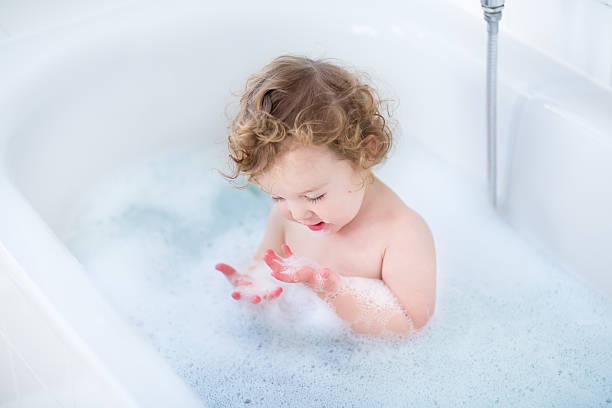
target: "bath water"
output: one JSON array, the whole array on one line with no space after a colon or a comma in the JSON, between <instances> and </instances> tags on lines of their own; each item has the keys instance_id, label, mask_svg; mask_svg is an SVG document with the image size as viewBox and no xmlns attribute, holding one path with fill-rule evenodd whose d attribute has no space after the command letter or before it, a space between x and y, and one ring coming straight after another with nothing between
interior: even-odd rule
<instances>
[{"instance_id":1,"label":"bath water","mask_svg":"<svg viewBox=\"0 0 612 408\"><path fill-rule=\"evenodd\" d=\"M262 237L272 200L252 186L244 190L233 189L214 171L207 152L175 154L138 163L92 186L80 201L63 238L106 298L159 352L208 407L459 407L612 407L612 304L527 242L487 207L485 194L467 178L414 143L405 142L376 173L428 222L436 243L438 271L436 312L426 329L404 341L379 340L352 334L321 299L299 284L277 283L285 289L278 300L255 305L231 299L232 286L213 266L220 261L241 268L247 265ZM362 282L363 287L376 290L377 282Z\"/></svg>"}]
</instances>

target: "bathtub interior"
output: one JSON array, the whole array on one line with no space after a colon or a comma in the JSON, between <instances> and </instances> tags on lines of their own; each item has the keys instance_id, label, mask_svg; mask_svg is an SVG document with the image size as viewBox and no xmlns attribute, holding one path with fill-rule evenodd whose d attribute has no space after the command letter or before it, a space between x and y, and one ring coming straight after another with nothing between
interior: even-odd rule
<instances>
[{"instance_id":1,"label":"bathtub interior","mask_svg":"<svg viewBox=\"0 0 612 408\"><path fill-rule=\"evenodd\" d=\"M227 118L224 109L232 100L227 91L239 91L246 76L280 53L298 50L303 54L338 58L371 73L382 95L400 101L395 113L400 122L398 155L416 140L474 182L474 190L484 201L484 91L482 51L485 45L482 25L470 17L445 10L442 3L405 5L412 18L389 25L387 16L372 15L368 8L357 5L349 13L331 12L327 16L309 15L298 21L286 20L287 10L276 8L266 15L281 32L292 32L291 36L275 36L247 17L254 12L247 7L230 13L231 3L210 11L191 5L169 11L160 5L143 11L136 8L117 14L87 24L54 32L57 47L39 55L37 63L22 74L20 86L12 86L10 111L14 120L3 131L11 136L3 142L3 191L7 194L3 209L11 210L2 221L12 230L3 232L2 241L73 326L99 334L101 330L69 310L79 303L85 305L96 296L93 286L79 297L59 289L42 267L49 259L74 272L64 279L77 279L80 288L91 286L58 237L64 237L74 221L79 196L85 195L92 185L148 158L189 151L206 151L210 166L223 168ZM606 161L612 154L605 131L612 128L602 107L610 106L611 93L507 39L507 55L501 54L500 155L502 174L502 196L507 199L506 217L541 244L557 237L546 249L564 253L577 241L567 232L581 230L579 240L601 238L590 254L581 249L575 257L556 258L576 273L583 273L588 260L600 289L610 292L610 277L601 271L610 263L603 244L610 217L601 219L612 197L601 176L610 170ZM558 177L563 165L554 162L544 169L539 152L548 151L552 160L579 145L581 138L594 136L588 169L566 168L569 181ZM560 203L587 177L596 188L585 192L590 201L573 200L566 204L594 209L561 224L555 216L572 208L551 208L547 197L533 193L553 191ZM558 88L541 86L544 76L576 84L577 93L550 96ZM440 33L449 25L464 42L459 48L453 38ZM30 249L40 253L42 247L46 255L37 260L27 258ZM551 149L562 137L551 140L550 134L567 136L565 145ZM577 122L570 114L586 104L594 109L584 109ZM395 161L382 171L405 171ZM109 309L104 315L111 321L106 328L118 326ZM54 44L54 36L31 41ZM533 71L518 69L520 63L535 67ZM26 237L26 232L36 231L37 237ZM549 214L539 225L542 212ZM104 360L112 368L117 364Z\"/></svg>"},{"instance_id":2,"label":"bathtub interior","mask_svg":"<svg viewBox=\"0 0 612 408\"><path fill-rule=\"evenodd\" d=\"M7 147L7 171L44 220L58 232L69 222L71 197L94 179L138 157L167 150L214 149L222 155L228 115L236 107L227 92L239 92L244 78L278 54L298 50L307 55L336 58L369 73L382 96L394 101L395 118L400 118L398 132L416 140L484 185L486 174L486 131L482 113L484 108L483 53L487 43L479 21L440 1L401 7L411 19L399 18L390 24L386 16L372 15L366 5L356 5L349 12L333 5L327 15L307 14L300 21L286 20L292 9L280 7L269 11L277 29L292 36L275 36L247 17L255 11L246 6L233 11L231 3L211 10L187 2L171 11L163 4L145 10L147 18L135 20L129 12L114 14L112 29L104 20L81 27L87 34L87 44L74 38L40 58L35 75L28 75L29 85L16 93L25 104L17 104L13 132ZM612 295L612 280L608 273L612 255L604 247L611 221L605 214L612 201L612 190L604 176L610 172L612 98L610 91L508 37L501 39L498 123L498 162L500 215L521 232L608 296ZM28 120L27 112L34 111L39 121ZM226 33L211 43L211 33ZM454 36L442 34L450 26ZM70 121L70 131L64 131L65 121ZM42 99L53 97L52 105ZM204 30L201 20L209 22Z\"/></svg>"},{"instance_id":3,"label":"bathtub interior","mask_svg":"<svg viewBox=\"0 0 612 408\"><path fill-rule=\"evenodd\" d=\"M420 135L426 122L437 124L442 122L418 119L432 114L426 107L436 106L436 110L453 113L453 127L460 129L471 126L471 119L480 113L478 92L484 91L479 71L466 69L450 75L446 72L449 61L459 56L466 64L478 64L476 54L467 56L440 37L433 31L419 31L418 26L407 25L388 28L365 8L356 7L344 19L344 24L334 24L336 16L332 8L328 16L310 15L299 21L290 21L270 15L277 23L277 30L293 33L290 37L273 36L241 18L229 19L223 7L212 10L197 10L208 23L203 29L196 12L187 17L185 9L160 15L152 11L135 26L128 17L114 16L119 22L111 30L103 25L91 41L98 41L99 45L78 43L61 58L56 55L44 60L44 71L19 96L40 119L34 122L24 118L8 142L7 153L7 169L12 178L47 223L55 230L61 230L73 194L89 184L90 180L140 156L167 150L189 150L195 147L215 148L222 152L227 122L224 109L233 100L228 92L238 92L249 74L280 53L300 50L304 54L336 58L370 73L383 96L401 102L396 108L398 116L410 123L409 134ZM475 176L485 164L482 155L471 148L481 137L467 130L469 141L447 138L450 144L439 150L454 151L453 160ZM451 102L428 90L447 87L470 101L452 110ZM400 59L389 50L403 49L420 57ZM426 130L432 133L448 133L450 129L441 127ZM210 41L211 33L226 32L223 37ZM398 96L419 93L420 100ZM53 94L53 105L40 100ZM68 120L72 124L69 133L63 127ZM56 182L42 183L41 175ZM281 16L289 14L279 8L275 12ZM241 12L247 15L253 11L245 7ZM438 82L428 81L426 72ZM116 42L123 45L108 51ZM317 23L317 31L310 30Z\"/></svg>"},{"instance_id":4,"label":"bathtub interior","mask_svg":"<svg viewBox=\"0 0 612 408\"><path fill-rule=\"evenodd\" d=\"M428 220L436 238L439 267L438 305L431 331L409 343L389 345L356 340L337 332L329 316L292 287L286 287L280 302L252 307L231 300L229 284L212 266L222 260L238 266L250 254L265 221L266 207L255 191L234 191L206 171L206 151L168 156L138 164L95 186L82 207L84 213L66 243L85 267L90 278L110 302L135 325L208 406L234 406L250 401L250 406L278 406L290 400L304 406L317 406L316 398L323 398L325 405L338 406L348 399L360 401L364 405L397 406L397 401L415 400L418 405L447 404L468 399L470 385L478 384L478 402L494 402L498 397L503 405L520 404L522 391L535 390L528 398L532 403L582 401L587 405L605 400L607 383L601 383L610 357L606 342L611 336L607 304L554 268L554 263L538 254L482 204L484 193L415 146L401 152L402 161L392 160L377 173ZM444 377L444 390L435 389ZM299 308L296 320L294 303L306 308ZM559 378L557 369L567 373ZM398 179L398 170L407 175Z\"/></svg>"}]
</instances>

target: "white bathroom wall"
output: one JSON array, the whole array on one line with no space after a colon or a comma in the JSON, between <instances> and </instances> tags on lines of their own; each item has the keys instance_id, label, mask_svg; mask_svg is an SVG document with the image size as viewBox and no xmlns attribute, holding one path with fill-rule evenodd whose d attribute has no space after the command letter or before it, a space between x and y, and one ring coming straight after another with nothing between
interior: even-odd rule
<instances>
[{"instance_id":1,"label":"white bathroom wall","mask_svg":"<svg viewBox=\"0 0 612 408\"><path fill-rule=\"evenodd\" d=\"M503 35L510 35L571 68L580 72L600 84L612 87L612 0L506 0L500 25L499 54L503 53ZM473 14L483 16L479 0L448 0ZM486 24L483 19L483 33L486 33Z\"/></svg>"}]
</instances>

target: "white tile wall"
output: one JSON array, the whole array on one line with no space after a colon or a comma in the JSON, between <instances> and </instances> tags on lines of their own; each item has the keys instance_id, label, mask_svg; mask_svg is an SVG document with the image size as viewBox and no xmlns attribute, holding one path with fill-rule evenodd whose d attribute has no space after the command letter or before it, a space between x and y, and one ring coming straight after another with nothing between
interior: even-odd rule
<instances>
[{"instance_id":1,"label":"white tile wall","mask_svg":"<svg viewBox=\"0 0 612 408\"><path fill-rule=\"evenodd\" d=\"M499 53L503 53L503 35L510 35L571 68L582 73L590 79L608 87L612 87L612 0L506 0L500 25ZM479 0L450 0L458 6L475 15L483 16ZM483 19L483 35L486 35L486 24Z\"/></svg>"}]
</instances>

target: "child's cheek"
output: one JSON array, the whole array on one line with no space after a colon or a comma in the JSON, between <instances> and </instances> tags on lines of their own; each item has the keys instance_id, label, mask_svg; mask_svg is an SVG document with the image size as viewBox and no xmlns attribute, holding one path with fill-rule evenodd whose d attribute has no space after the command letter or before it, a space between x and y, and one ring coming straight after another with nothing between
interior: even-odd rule
<instances>
[{"instance_id":1,"label":"child's cheek","mask_svg":"<svg viewBox=\"0 0 612 408\"><path fill-rule=\"evenodd\" d=\"M333 209L334 215L334 219L335 217L337 223L343 225L351 221L356 215L359 209L358 203L353 200L346 200L337 206Z\"/></svg>"},{"instance_id":2,"label":"child's cheek","mask_svg":"<svg viewBox=\"0 0 612 408\"><path fill-rule=\"evenodd\" d=\"M293 221L295 221L295 219L293 218L291 213L286 205L281 204L277 204L279 207L279 211L282 216L288 220Z\"/></svg>"}]
</instances>

